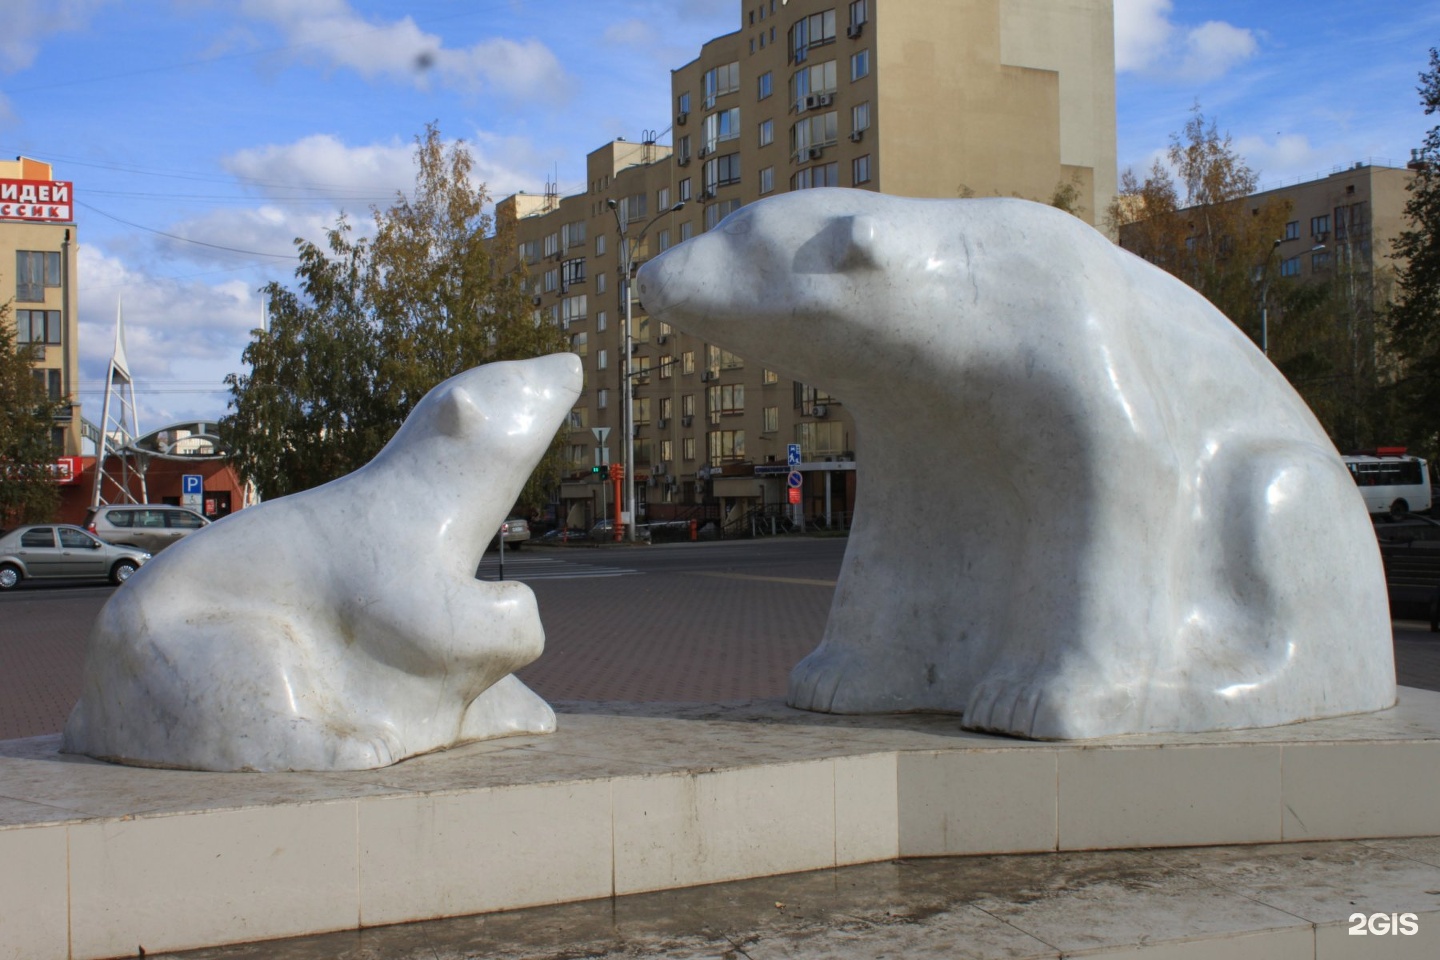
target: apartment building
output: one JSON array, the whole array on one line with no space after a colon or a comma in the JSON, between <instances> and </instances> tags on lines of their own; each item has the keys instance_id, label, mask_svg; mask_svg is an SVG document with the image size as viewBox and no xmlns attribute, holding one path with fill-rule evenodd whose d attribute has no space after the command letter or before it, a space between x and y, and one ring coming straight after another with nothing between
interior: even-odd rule
<instances>
[{"instance_id":1,"label":"apartment building","mask_svg":"<svg viewBox=\"0 0 1440 960\"><path fill-rule=\"evenodd\" d=\"M72 183L56 180L50 163L21 157L13 161L0 161L0 302L8 304L7 322L15 331L18 344L35 347L34 375L44 384L52 400L65 401L52 429L52 441L58 457L72 458L81 454L81 411L77 390L79 372L78 321L77 244Z\"/></svg>"},{"instance_id":2,"label":"apartment building","mask_svg":"<svg viewBox=\"0 0 1440 960\"><path fill-rule=\"evenodd\" d=\"M607 494L590 470L598 458L619 461L624 430L634 437L634 483L638 520L668 518L707 504L715 517L742 523L747 512L773 510L786 501L787 447L800 444L806 517L844 524L854 500L855 426L840 397L783 378L759 362L652 321L632 302L633 425L622 422L623 242L633 245L633 264L714 226L742 205L788 190L839 185L915 197L1018 196L1045 202L1063 191L1074 214L1094 224L1116 190L1113 4L1106 0L743 0L738 30L705 43L697 58L671 72L670 143L615 141L589 154L584 195L511 196L496 206L499 216L514 220L521 257L531 270L537 318L562 324L585 363L587 388L571 417L568 476L561 493L573 523L600 517ZM593 434L608 429L603 445Z\"/></svg>"}]
</instances>

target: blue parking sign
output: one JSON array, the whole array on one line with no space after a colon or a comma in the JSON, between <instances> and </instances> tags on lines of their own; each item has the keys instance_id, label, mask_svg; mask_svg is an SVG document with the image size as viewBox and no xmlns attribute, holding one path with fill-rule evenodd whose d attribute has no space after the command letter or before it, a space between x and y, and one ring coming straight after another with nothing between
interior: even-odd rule
<instances>
[{"instance_id":1,"label":"blue parking sign","mask_svg":"<svg viewBox=\"0 0 1440 960\"><path fill-rule=\"evenodd\" d=\"M182 495L201 495L203 492L203 477L200 475L182 475Z\"/></svg>"},{"instance_id":2,"label":"blue parking sign","mask_svg":"<svg viewBox=\"0 0 1440 960\"><path fill-rule=\"evenodd\" d=\"M794 466L801 464L801 448L800 444L793 443L788 445L787 450L787 465Z\"/></svg>"}]
</instances>

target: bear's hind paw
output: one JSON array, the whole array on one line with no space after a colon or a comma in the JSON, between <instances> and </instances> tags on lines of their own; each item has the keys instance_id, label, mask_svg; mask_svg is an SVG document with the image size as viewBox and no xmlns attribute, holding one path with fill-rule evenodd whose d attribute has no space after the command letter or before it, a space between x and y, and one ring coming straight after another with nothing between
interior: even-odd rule
<instances>
[{"instance_id":1,"label":"bear's hind paw","mask_svg":"<svg viewBox=\"0 0 1440 960\"><path fill-rule=\"evenodd\" d=\"M1022 681L1004 679L984 680L975 687L963 715L962 726L967 729L1040 740L1061 740L1084 739L1136 731L1136 702L1127 690L1106 687L1102 684L1085 685L1059 682L1053 679Z\"/></svg>"}]
</instances>

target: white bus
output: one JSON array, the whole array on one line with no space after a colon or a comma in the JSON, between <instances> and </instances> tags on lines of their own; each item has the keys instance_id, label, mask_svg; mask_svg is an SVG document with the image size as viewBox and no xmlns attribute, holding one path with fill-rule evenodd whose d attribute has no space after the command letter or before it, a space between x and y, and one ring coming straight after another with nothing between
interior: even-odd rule
<instances>
[{"instance_id":1,"label":"white bus","mask_svg":"<svg viewBox=\"0 0 1440 960\"><path fill-rule=\"evenodd\" d=\"M1353 476L1371 514L1387 514L1393 519L1398 519L1409 513L1429 510L1431 506L1431 488L1427 462L1420 457L1383 454L1379 456L1344 456L1343 460Z\"/></svg>"}]
</instances>

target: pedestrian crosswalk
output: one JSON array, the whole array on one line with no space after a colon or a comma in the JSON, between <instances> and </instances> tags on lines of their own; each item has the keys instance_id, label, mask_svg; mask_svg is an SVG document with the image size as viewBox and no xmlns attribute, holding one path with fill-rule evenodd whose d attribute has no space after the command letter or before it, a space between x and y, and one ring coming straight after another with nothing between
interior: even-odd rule
<instances>
[{"instance_id":1,"label":"pedestrian crosswalk","mask_svg":"<svg viewBox=\"0 0 1440 960\"><path fill-rule=\"evenodd\" d=\"M640 574L639 570L623 567L587 563L548 557L518 556L515 552L507 551L504 566L504 579L524 581L615 577ZM477 571L477 578L483 580L500 580L499 555L487 552Z\"/></svg>"}]
</instances>

